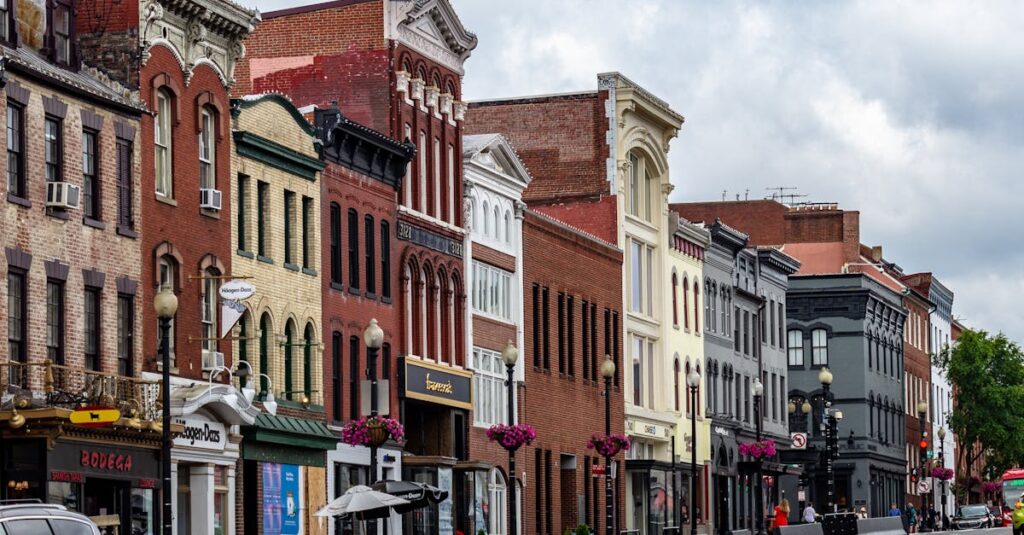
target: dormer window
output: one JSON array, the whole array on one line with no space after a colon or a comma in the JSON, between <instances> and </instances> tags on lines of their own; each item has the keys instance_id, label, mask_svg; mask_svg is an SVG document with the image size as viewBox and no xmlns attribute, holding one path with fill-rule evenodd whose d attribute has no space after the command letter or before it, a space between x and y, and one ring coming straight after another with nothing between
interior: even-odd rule
<instances>
[{"instance_id":1,"label":"dormer window","mask_svg":"<svg viewBox=\"0 0 1024 535\"><path fill-rule=\"evenodd\" d=\"M48 19L47 36L49 43L49 55L52 62L67 67L75 67L74 32L74 10L71 0L57 0L48 2ZM12 0L0 0L9 2Z\"/></svg>"}]
</instances>

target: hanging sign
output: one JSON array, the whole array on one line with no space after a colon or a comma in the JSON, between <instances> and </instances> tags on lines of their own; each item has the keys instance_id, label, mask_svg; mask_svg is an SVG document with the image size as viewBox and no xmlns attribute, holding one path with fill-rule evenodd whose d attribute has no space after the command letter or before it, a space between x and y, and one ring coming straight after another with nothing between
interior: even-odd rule
<instances>
[{"instance_id":1,"label":"hanging sign","mask_svg":"<svg viewBox=\"0 0 1024 535\"><path fill-rule=\"evenodd\" d=\"M251 297L255 294L256 289L254 285L244 280L233 279L228 281L221 285L219 292L221 299L221 328L220 337L222 338L226 336L245 312L245 308L241 302Z\"/></svg>"}]
</instances>

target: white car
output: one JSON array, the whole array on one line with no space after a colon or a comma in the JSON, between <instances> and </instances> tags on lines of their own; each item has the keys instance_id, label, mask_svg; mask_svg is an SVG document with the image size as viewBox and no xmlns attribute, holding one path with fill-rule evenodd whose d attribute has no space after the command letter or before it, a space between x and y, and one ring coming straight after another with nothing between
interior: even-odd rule
<instances>
[{"instance_id":1,"label":"white car","mask_svg":"<svg viewBox=\"0 0 1024 535\"><path fill-rule=\"evenodd\" d=\"M64 506L52 504L45 504L34 501L0 504L0 535L102 535L98 527L87 517L81 514L67 510Z\"/></svg>"}]
</instances>

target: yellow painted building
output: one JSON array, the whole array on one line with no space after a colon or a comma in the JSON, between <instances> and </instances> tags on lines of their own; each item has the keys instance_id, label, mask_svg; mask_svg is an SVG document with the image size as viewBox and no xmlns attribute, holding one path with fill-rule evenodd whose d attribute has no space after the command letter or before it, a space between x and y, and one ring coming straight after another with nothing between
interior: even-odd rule
<instances>
[{"instance_id":1,"label":"yellow painted building","mask_svg":"<svg viewBox=\"0 0 1024 535\"><path fill-rule=\"evenodd\" d=\"M674 213L670 213L668 220L670 235L666 258L665 290L666 346L670 353L671 387L671 403L677 419L674 429L675 452L682 465L682 482L679 497L683 519L688 518L692 501L687 484L692 470L693 455L694 417L696 421L696 460L699 477L697 493L697 502L705 518L711 508L708 502L708 493L711 419L707 412L705 378L707 373L704 356L704 339L702 335L702 301L694 291L695 286L699 287L703 278L704 253L710 243L710 234L704 228L681 219ZM688 376L692 373L700 375L696 393L688 387Z\"/></svg>"}]
</instances>

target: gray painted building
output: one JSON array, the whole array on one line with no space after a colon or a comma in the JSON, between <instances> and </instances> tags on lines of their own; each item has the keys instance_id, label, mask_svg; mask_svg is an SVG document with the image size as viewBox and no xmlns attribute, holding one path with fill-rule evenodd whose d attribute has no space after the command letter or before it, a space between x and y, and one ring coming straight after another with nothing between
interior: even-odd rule
<instances>
[{"instance_id":1,"label":"gray painted building","mask_svg":"<svg viewBox=\"0 0 1024 535\"><path fill-rule=\"evenodd\" d=\"M738 455L738 444L755 441L757 412L754 405L753 384L761 377L763 392L761 406L762 438L772 438L781 446L788 442L787 417L787 366L783 335L785 328L785 301L788 277L800 267L797 261L774 248L747 248L747 235L716 221L710 228L712 244L705 257L704 277L705 315L705 357L707 361L708 411L713 421L711 434L712 468L711 500L716 531L750 528L754 503L753 485L756 479L749 463ZM776 463L765 464L764 475L773 475L779 480L781 466ZM764 499L774 502L778 496L777 487L767 491Z\"/></svg>"},{"instance_id":2,"label":"gray painted building","mask_svg":"<svg viewBox=\"0 0 1024 535\"><path fill-rule=\"evenodd\" d=\"M822 387L817 377L821 368L828 365L834 376L831 392L834 408L844 414L838 428L839 457L835 464L837 508L851 510L864 505L872 516L883 516L891 503L903 504L906 493L905 429L903 399L903 328L906 315L898 293L867 275L857 273L790 277L786 303L789 397L796 411L790 415L790 430L810 432L809 449L782 451L783 463L802 464L810 480L806 495L820 514L825 511L827 482L822 456L824 439L821 426L811 424L823 420ZM796 481L784 479L783 488L787 496L799 496ZM805 416L800 408L805 400L814 408Z\"/></svg>"}]
</instances>

